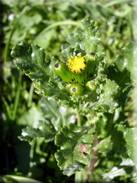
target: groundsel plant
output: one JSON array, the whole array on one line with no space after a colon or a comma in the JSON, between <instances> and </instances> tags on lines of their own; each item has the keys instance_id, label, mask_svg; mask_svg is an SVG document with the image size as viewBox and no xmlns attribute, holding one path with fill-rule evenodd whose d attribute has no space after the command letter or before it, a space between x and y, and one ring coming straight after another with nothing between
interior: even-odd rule
<instances>
[{"instance_id":1,"label":"groundsel plant","mask_svg":"<svg viewBox=\"0 0 137 183\"><path fill-rule=\"evenodd\" d=\"M39 121L37 128L26 127L23 131L19 139L31 141L36 139L34 138L44 137L46 142L53 141L58 148L55 157L58 165L65 175L70 176L75 173L76 180L83 181L100 180L111 182L111 180L119 176L123 179L126 177L136 180L136 173L134 172L127 173L128 169L136 166L137 162L134 161L134 150L132 142L137 140L137 128L134 129L128 118L125 108L131 100L136 76L134 71L135 65L135 58L137 55L137 49L134 49L134 43L127 43L122 50L123 54L116 57L111 65L104 59L105 53L98 28L93 20L82 20L83 28L78 28L75 32L70 34L67 38L67 43L61 46L62 56L58 59L46 55L46 50L38 46L33 44L29 46L22 42L14 46L11 54L18 69L22 70L33 82L37 93L46 97L43 101L42 109L51 103L54 111L54 106L52 102L56 103L60 106L64 106L67 108L73 108L76 112L77 121L72 121L64 117L65 120L62 119L59 109L56 108L53 117Z\"/></svg>"}]
</instances>

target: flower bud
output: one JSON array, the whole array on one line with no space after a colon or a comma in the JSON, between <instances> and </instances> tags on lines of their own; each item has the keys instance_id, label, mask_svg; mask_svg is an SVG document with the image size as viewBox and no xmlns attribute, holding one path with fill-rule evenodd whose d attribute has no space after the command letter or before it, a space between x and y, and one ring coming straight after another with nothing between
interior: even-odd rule
<instances>
[{"instance_id":1,"label":"flower bud","mask_svg":"<svg viewBox=\"0 0 137 183\"><path fill-rule=\"evenodd\" d=\"M87 74L93 74L94 73L95 65L96 67L98 57L97 56L95 53L93 53L85 55L85 58L87 66L86 68Z\"/></svg>"},{"instance_id":2,"label":"flower bud","mask_svg":"<svg viewBox=\"0 0 137 183\"><path fill-rule=\"evenodd\" d=\"M92 81L88 81L85 86L86 90L89 91L94 91L96 88L94 80L90 80Z\"/></svg>"},{"instance_id":3,"label":"flower bud","mask_svg":"<svg viewBox=\"0 0 137 183\"><path fill-rule=\"evenodd\" d=\"M67 87L68 90L71 95L76 95L74 96L82 95L84 91L84 89L82 85L80 84L68 84Z\"/></svg>"},{"instance_id":4,"label":"flower bud","mask_svg":"<svg viewBox=\"0 0 137 183\"><path fill-rule=\"evenodd\" d=\"M68 82L72 82L73 77L66 64L61 62L57 62L55 65L54 69L56 73L63 81Z\"/></svg>"}]
</instances>

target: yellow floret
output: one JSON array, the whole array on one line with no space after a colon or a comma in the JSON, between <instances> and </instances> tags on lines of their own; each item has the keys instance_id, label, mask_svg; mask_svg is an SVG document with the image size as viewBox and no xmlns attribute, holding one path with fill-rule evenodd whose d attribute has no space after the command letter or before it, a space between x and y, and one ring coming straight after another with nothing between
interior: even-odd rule
<instances>
[{"instance_id":1,"label":"yellow floret","mask_svg":"<svg viewBox=\"0 0 137 183\"><path fill-rule=\"evenodd\" d=\"M84 58L85 57L79 56L75 56L73 57L72 55L71 57L68 61L68 65L67 63L69 70L70 68L70 71L74 73L78 73L82 72L85 68L86 66L86 62Z\"/></svg>"}]
</instances>

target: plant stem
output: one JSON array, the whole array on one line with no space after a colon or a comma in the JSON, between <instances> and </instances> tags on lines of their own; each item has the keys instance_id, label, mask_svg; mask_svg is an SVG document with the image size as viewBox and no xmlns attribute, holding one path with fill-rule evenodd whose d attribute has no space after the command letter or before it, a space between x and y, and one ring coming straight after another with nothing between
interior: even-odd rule
<instances>
[{"instance_id":1,"label":"plant stem","mask_svg":"<svg viewBox=\"0 0 137 183\"><path fill-rule=\"evenodd\" d=\"M40 34L43 35L44 34L49 30L55 27L63 25L72 25L80 27L79 26L81 27L83 25L79 22L74 21L66 20L68 21L64 21L56 22L50 25L43 30L37 35L33 41L35 44L35 39L37 39L37 38Z\"/></svg>"},{"instance_id":2,"label":"plant stem","mask_svg":"<svg viewBox=\"0 0 137 183\"><path fill-rule=\"evenodd\" d=\"M81 126L81 120L80 115L78 111L78 108L77 111L77 126Z\"/></svg>"},{"instance_id":3,"label":"plant stem","mask_svg":"<svg viewBox=\"0 0 137 183\"><path fill-rule=\"evenodd\" d=\"M16 21L10 33L10 35L7 41L7 43L5 47L4 54L4 62L8 61L7 60L8 53L9 47L10 42L13 34L18 23L20 19L29 9L29 8L27 5L22 11Z\"/></svg>"},{"instance_id":4,"label":"plant stem","mask_svg":"<svg viewBox=\"0 0 137 183\"><path fill-rule=\"evenodd\" d=\"M22 74L20 71L19 82L18 86L15 100L14 105L13 113L12 120L15 120L17 111L17 109L19 102L20 94L21 88Z\"/></svg>"},{"instance_id":5,"label":"plant stem","mask_svg":"<svg viewBox=\"0 0 137 183\"><path fill-rule=\"evenodd\" d=\"M2 99L4 104L6 108L6 109L9 119L12 119L11 112L10 108L7 102L4 97Z\"/></svg>"},{"instance_id":6,"label":"plant stem","mask_svg":"<svg viewBox=\"0 0 137 183\"><path fill-rule=\"evenodd\" d=\"M93 148L92 155L93 153L93 157L91 157L90 165L89 170L90 173L94 171L95 167L95 165L97 158L96 156L98 155L98 150L94 150ZM97 134L95 134L93 140L93 147L94 149L98 144L98 139ZM87 179L91 178L90 177L90 174L87 174Z\"/></svg>"},{"instance_id":7,"label":"plant stem","mask_svg":"<svg viewBox=\"0 0 137 183\"><path fill-rule=\"evenodd\" d=\"M129 0L119 0L121 1L117 0L113 0L115 1L111 1L105 4L104 5L105 8L118 4L129 2L131 1Z\"/></svg>"},{"instance_id":8,"label":"plant stem","mask_svg":"<svg viewBox=\"0 0 137 183\"><path fill-rule=\"evenodd\" d=\"M81 183L81 172L76 172L75 175L75 181L73 182L77 183Z\"/></svg>"},{"instance_id":9,"label":"plant stem","mask_svg":"<svg viewBox=\"0 0 137 183\"><path fill-rule=\"evenodd\" d=\"M82 179L81 175L81 172L76 172L75 175L75 183L81 183L81 177ZM78 111L78 108L77 111L77 126L81 126L81 120L80 115Z\"/></svg>"},{"instance_id":10,"label":"plant stem","mask_svg":"<svg viewBox=\"0 0 137 183\"><path fill-rule=\"evenodd\" d=\"M112 115L109 120L108 123L106 131L106 137L110 134L113 126L113 119L114 115Z\"/></svg>"},{"instance_id":11,"label":"plant stem","mask_svg":"<svg viewBox=\"0 0 137 183\"><path fill-rule=\"evenodd\" d=\"M30 91L29 91L28 104L27 103L28 108L31 107L32 103L33 94L34 88L34 86L32 82L31 84Z\"/></svg>"}]
</instances>

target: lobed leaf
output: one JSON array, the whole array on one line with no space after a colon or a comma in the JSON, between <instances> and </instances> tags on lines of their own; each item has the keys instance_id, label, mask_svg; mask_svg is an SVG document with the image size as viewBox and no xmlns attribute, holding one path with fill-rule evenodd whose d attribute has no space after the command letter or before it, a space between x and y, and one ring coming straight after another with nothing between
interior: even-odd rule
<instances>
[{"instance_id":1,"label":"lobed leaf","mask_svg":"<svg viewBox=\"0 0 137 183\"><path fill-rule=\"evenodd\" d=\"M69 113L68 108L64 106L59 106L56 100L52 100L48 101L47 98L43 97L40 101L40 107L43 114L46 119L51 121L51 123L54 127L57 132L60 131L63 126L67 126L71 123L75 123L76 119L75 121L75 114L74 112L76 111L73 111Z\"/></svg>"},{"instance_id":2,"label":"lobed leaf","mask_svg":"<svg viewBox=\"0 0 137 183\"><path fill-rule=\"evenodd\" d=\"M115 152L124 159L128 158L128 155L126 149L126 142L124 138L124 133L123 133L125 130L125 126L121 125L116 125L113 130L111 134L111 140L113 143L113 147Z\"/></svg>"},{"instance_id":3,"label":"lobed leaf","mask_svg":"<svg viewBox=\"0 0 137 183\"><path fill-rule=\"evenodd\" d=\"M126 127L126 126L121 125L117 125L117 132L115 128L112 134L112 141L114 142L115 148L116 151L122 155L120 156L127 158L129 156L131 160L132 160L135 165L137 165L136 150L137 152L137 128L135 127L136 128L131 128L131 129Z\"/></svg>"},{"instance_id":4,"label":"lobed leaf","mask_svg":"<svg viewBox=\"0 0 137 183\"><path fill-rule=\"evenodd\" d=\"M54 66L56 61L57 60L52 58L51 61L51 63L49 60L45 60L45 56L44 49L39 47L39 46L32 44L29 48L25 43L21 42L21 43L15 45L13 49L12 50L11 55L15 58L14 62L15 64L18 68L19 69L25 72L26 75L30 77L34 84L36 89L37 89L37 93L40 93L49 96L60 96L61 99L66 98L65 88L63 88L63 93L61 90L63 86L62 87L62 82L58 81L56 77L57 77L54 72Z\"/></svg>"},{"instance_id":5,"label":"lobed leaf","mask_svg":"<svg viewBox=\"0 0 137 183\"><path fill-rule=\"evenodd\" d=\"M115 60L114 63L115 63L118 70L122 73L125 73L120 75L123 77L121 81L119 77L119 80L120 84L121 82L125 82L125 79L130 76L131 81L134 82L136 81L137 76L136 71L137 67L136 62L137 50L135 45L131 42L129 44L128 42L122 50L123 54L124 55L118 55Z\"/></svg>"},{"instance_id":6,"label":"lobed leaf","mask_svg":"<svg viewBox=\"0 0 137 183\"><path fill-rule=\"evenodd\" d=\"M113 98L117 95L119 86L113 81L112 81L108 79L107 78L104 84L102 84L101 88L102 88L100 96L98 102L101 105L98 107L103 108L104 111L112 113L114 112L114 110L118 105L117 101Z\"/></svg>"},{"instance_id":7,"label":"lobed leaf","mask_svg":"<svg viewBox=\"0 0 137 183\"><path fill-rule=\"evenodd\" d=\"M36 45L31 45L30 49L25 43L21 42L20 44L16 44L13 49L11 53L12 56L16 58L15 61L16 66L20 69L24 71L25 71L26 74L29 75L30 78L34 80L34 79L38 79L38 81L41 81L44 77L45 81L48 81L49 76L47 75L46 70L46 66L44 50Z\"/></svg>"},{"instance_id":8,"label":"lobed leaf","mask_svg":"<svg viewBox=\"0 0 137 183\"><path fill-rule=\"evenodd\" d=\"M89 20L84 20L82 21L84 28L84 30L83 31L80 27L75 33L70 34L67 39L67 41L70 45L70 46L74 48L78 45L81 47L79 48L83 50L88 54L92 52L92 53L96 53L98 56L99 57L104 55L104 50L101 44L100 34L97 27L95 25L94 27L95 21L91 20L87 19Z\"/></svg>"},{"instance_id":9,"label":"lobed leaf","mask_svg":"<svg viewBox=\"0 0 137 183\"><path fill-rule=\"evenodd\" d=\"M108 178L113 179L118 176L126 176L127 174L125 170L124 169L124 168L113 167L112 171L111 169L106 175L105 173L103 178L110 177Z\"/></svg>"},{"instance_id":10,"label":"lobed leaf","mask_svg":"<svg viewBox=\"0 0 137 183\"><path fill-rule=\"evenodd\" d=\"M75 115L74 111L69 112L67 108L58 105L56 100L52 100L48 101L47 98L42 98L40 101L40 106L42 113L35 110L33 110L36 114L34 114L35 118L37 117L38 121L37 120L37 125L35 120L33 122L33 126L32 124L29 126L23 129L22 132L21 136L19 137L21 140L25 140L31 142L31 141L40 137L44 137L46 142L53 141L55 137L56 133L57 133L62 130L60 129L64 126L67 126L72 123L75 123ZM39 118L35 115L37 115L37 113L42 115ZM43 120L38 120L42 118L46 118ZM20 123L20 124L24 124L22 120ZM31 113L33 108L30 111Z\"/></svg>"},{"instance_id":11,"label":"lobed leaf","mask_svg":"<svg viewBox=\"0 0 137 183\"><path fill-rule=\"evenodd\" d=\"M37 121L43 119L43 115L42 112L37 109L37 107L33 106L29 109L29 110L24 113L21 117L17 119L17 123L20 125L25 125L36 128L37 126Z\"/></svg>"},{"instance_id":12,"label":"lobed leaf","mask_svg":"<svg viewBox=\"0 0 137 183\"><path fill-rule=\"evenodd\" d=\"M136 166L137 166L137 158L136 154L137 150L137 129L136 127L134 128L130 128L132 129L126 128L128 129L124 130L124 137L127 144L126 146L129 157L130 157Z\"/></svg>"},{"instance_id":13,"label":"lobed leaf","mask_svg":"<svg viewBox=\"0 0 137 183\"><path fill-rule=\"evenodd\" d=\"M111 151L113 147L113 143L110 138L112 138L110 136L106 138L105 138L101 141L100 142L96 147L95 149L97 150L98 149L100 153L104 156L108 156L106 155Z\"/></svg>"},{"instance_id":14,"label":"lobed leaf","mask_svg":"<svg viewBox=\"0 0 137 183\"><path fill-rule=\"evenodd\" d=\"M19 137L22 141L23 140L31 142L31 141L36 139L40 137L44 137L45 138L45 142L53 141L55 137L56 131L54 127L55 126L50 125L52 124L46 120L40 120L42 121L38 121L37 127L39 128L35 128L29 127L29 126L23 129L22 132L21 136Z\"/></svg>"},{"instance_id":15,"label":"lobed leaf","mask_svg":"<svg viewBox=\"0 0 137 183\"><path fill-rule=\"evenodd\" d=\"M115 81L112 81L106 78L104 82L101 85L100 83L99 89L98 89L100 93L97 96L97 97L96 101L92 102L88 105L88 108L92 110L100 111L104 112L103 111L111 113L113 113L116 108L118 105L118 103L116 99L115 98L115 97L118 93L118 88L119 88L117 84L116 85Z\"/></svg>"},{"instance_id":16,"label":"lobed leaf","mask_svg":"<svg viewBox=\"0 0 137 183\"><path fill-rule=\"evenodd\" d=\"M91 128L90 126L84 127L79 127L73 124L70 124L69 127L66 127L62 128L61 132L57 134L55 140L55 144L60 147L60 151L59 149L55 154L55 157L58 163L58 166L62 169L64 174L68 176L72 175L74 172L82 170L84 167L89 165L91 156L92 156L91 151L92 151L93 133L95 132L95 128Z\"/></svg>"}]
</instances>

